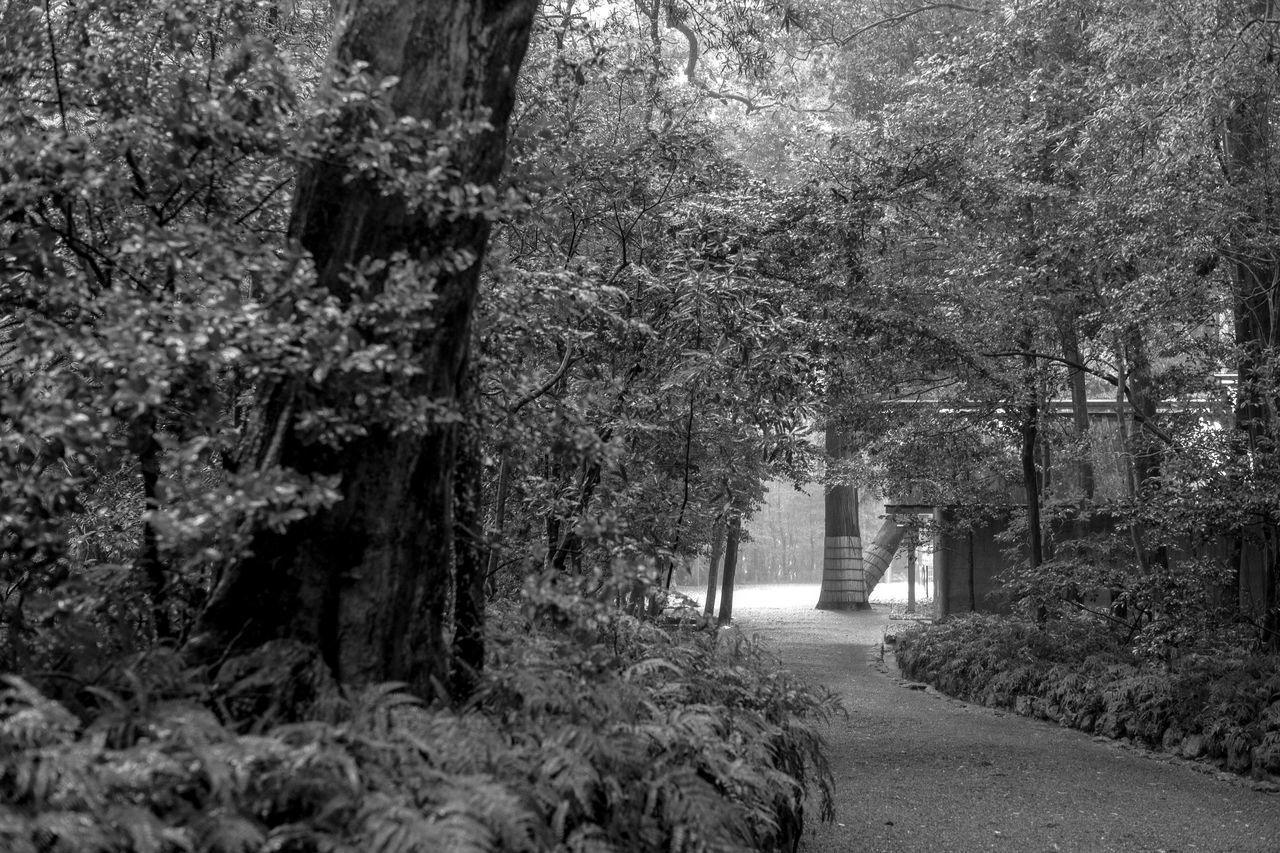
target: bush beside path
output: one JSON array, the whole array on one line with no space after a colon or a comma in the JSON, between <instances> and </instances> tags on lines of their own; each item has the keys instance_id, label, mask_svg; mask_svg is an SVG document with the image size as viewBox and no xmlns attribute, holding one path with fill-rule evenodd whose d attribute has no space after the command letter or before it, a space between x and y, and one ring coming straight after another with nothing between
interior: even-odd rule
<instances>
[{"instance_id":1,"label":"bush beside path","mask_svg":"<svg viewBox=\"0 0 1280 853\"><path fill-rule=\"evenodd\" d=\"M893 675L892 656L880 663L880 642L889 617L886 610L843 613L814 610L818 586L741 587L735 594L736 624L769 639L787 668L838 693L850 714L827 725L828 757L835 778L836 822L806 828L804 849L818 853L925 851L1175 851L1270 852L1280 850L1280 796L1250 789L1248 780L1224 780L1163 756L1129 748L1078 731L949 698Z\"/></svg>"}]
</instances>

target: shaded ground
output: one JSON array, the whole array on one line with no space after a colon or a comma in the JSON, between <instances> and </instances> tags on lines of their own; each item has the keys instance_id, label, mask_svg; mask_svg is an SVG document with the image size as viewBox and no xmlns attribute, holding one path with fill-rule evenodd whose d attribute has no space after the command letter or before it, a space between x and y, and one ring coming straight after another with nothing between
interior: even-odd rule
<instances>
[{"instance_id":1,"label":"shaded ground","mask_svg":"<svg viewBox=\"0 0 1280 853\"><path fill-rule=\"evenodd\" d=\"M746 632L767 635L788 668L837 692L850 712L849 720L834 720L827 733L836 785L837 824L814 827L804 849L815 852L890 851L1203 851L1280 853L1280 797L1251 790L1246 781L1218 778L1210 769L1131 749L1075 731L949 699L930 691L909 689L879 665L879 647L888 618L885 605L872 612L838 613L813 610L819 590L816 585L744 587L735 592L735 620Z\"/></svg>"}]
</instances>

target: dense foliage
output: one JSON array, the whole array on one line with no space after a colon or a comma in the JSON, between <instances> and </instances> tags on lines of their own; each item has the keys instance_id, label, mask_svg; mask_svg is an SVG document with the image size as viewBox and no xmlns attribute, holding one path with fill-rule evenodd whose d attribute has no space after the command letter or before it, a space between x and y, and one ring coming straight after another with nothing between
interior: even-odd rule
<instances>
[{"instance_id":1,"label":"dense foliage","mask_svg":"<svg viewBox=\"0 0 1280 853\"><path fill-rule=\"evenodd\" d=\"M828 206L819 220L839 248L821 257L850 283L840 314L849 335L839 363L847 374L830 409L863 448L859 476L913 502L956 507L958 519L1011 518L1012 550L1022 569L1007 588L1040 618L1070 613L1100 591L1136 632L1187 619L1198 633L1250 626L1251 639L1273 647L1280 641L1275 454L1274 146L1263 119L1274 96L1276 26L1263 3L1211 0L1142 5L1104 0L1033 0L924 12L900 18L870 43L898 58L897 71L879 73L869 93L855 73L884 55L847 56L850 92L874 99L822 157Z\"/></svg>"},{"instance_id":2,"label":"dense foliage","mask_svg":"<svg viewBox=\"0 0 1280 853\"><path fill-rule=\"evenodd\" d=\"M899 638L896 658L904 674L962 698L1114 738L1125 738L1188 758L1212 761L1230 771L1260 778L1280 776L1280 657L1248 653L1226 640L1210 653L1186 654L1160 665L1135 655L1094 620L1076 617L1043 624L975 613L923 630L908 631Z\"/></svg>"},{"instance_id":3,"label":"dense foliage","mask_svg":"<svg viewBox=\"0 0 1280 853\"><path fill-rule=\"evenodd\" d=\"M523 609L501 608L493 634L496 659L472 700L459 710L428 706L395 684L321 693L297 724L262 714L239 719L210 711L211 688L170 653L153 652L123 663L107 683L79 696L80 717L21 679L9 676L0 699L0 841L6 850L145 851L412 851L432 849L489 851L684 850L691 851L793 849L799 837L808 788L817 794L809 805L830 812L829 778L814 727L837 709L830 697L809 692L780 672L759 644L742 636L703 631L692 614L664 629L559 590L534 587Z\"/></svg>"},{"instance_id":4,"label":"dense foliage","mask_svg":"<svg viewBox=\"0 0 1280 853\"><path fill-rule=\"evenodd\" d=\"M801 787L826 780L805 717L825 706L699 633L660 631L661 591L699 555L724 553L726 578L770 481L851 483L953 510L958 523L1006 519L1014 569L1004 586L1025 622L960 624L1003 649L1019 639L1187 666L1196 693L1209 651L1249 669L1280 644L1280 269L1273 132L1278 25L1261 0L998 0L975 4L572 0L389 5L398 13L439 12L510 39L505 59L482 37L407 62L415 40L358 3L337 27L328 4L217 0L0 3L0 668L17 673L4 706L12 844L291 849L288 834L355 848L475 831L481 848L787 846L797 838ZM1095 658L1055 659L1051 650L998 695L1097 671ZM236 693L287 667L307 684L256 698ZM820 465L815 428L839 435L851 458ZM1253 749L1275 733L1241 717ZM347 697L318 709L336 672ZM384 684L388 672L404 673L416 698ZM197 814L217 808L227 824L196 826Z\"/></svg>"}]
</instances>

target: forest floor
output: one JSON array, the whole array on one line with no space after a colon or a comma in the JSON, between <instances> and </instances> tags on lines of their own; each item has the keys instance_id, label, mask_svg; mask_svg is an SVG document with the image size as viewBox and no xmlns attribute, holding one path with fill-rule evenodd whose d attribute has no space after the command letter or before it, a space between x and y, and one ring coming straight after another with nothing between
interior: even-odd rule
<instances>
[{"instance_id":1,"label":"forest floor","mask_svg":"<svg viewBox=\"0 0 1280 853\"><path fill-rule=\"evenodd\" d=\"M747 633L766 637L786 668L837 693L850 713L825 727L835 781L836 823L821 825L811 818L803 849L812 853L897 853L901 851L1071 851L1273 853L1280 851L1280 796L1251 790L1248 780L1219 773L1211 766L1184 761L1043 722L955 700L900 679L889 647L882 662L880 648L892 606L880 603L874 610L848 613L814 610L818 585L768 585L735 590L735 623Z\"/></svg>"}]
</instances>

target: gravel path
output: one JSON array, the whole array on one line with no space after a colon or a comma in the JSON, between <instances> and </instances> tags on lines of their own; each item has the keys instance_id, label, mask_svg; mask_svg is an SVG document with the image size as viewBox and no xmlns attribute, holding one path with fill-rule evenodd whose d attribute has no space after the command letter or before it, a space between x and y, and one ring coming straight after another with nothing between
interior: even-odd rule
<instances>
[{"instance_id":1,"label":"gravel path","mask_svg":"<svg viewBox=\"0 0 1280 853\"><path fill-rule=\"evenodd\" d=\"M930 851L1192 851L1280 853L1280 796L1253 791L1246 781L1219 779L1210 769L1123 746L1051 724L999 712L904 686L894 668L877 663L888 611L837 613L814 610L818 586L744 587L735 593L735 621L744 631L767 636L787 668L838 693L851 715L828 726L829 756L836 782L837 824L812 827L803 849L815 853Z\"/></svg>"}]
</instances>

